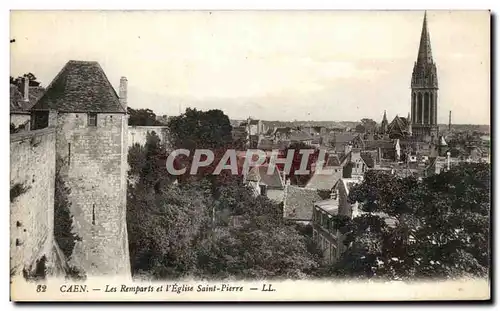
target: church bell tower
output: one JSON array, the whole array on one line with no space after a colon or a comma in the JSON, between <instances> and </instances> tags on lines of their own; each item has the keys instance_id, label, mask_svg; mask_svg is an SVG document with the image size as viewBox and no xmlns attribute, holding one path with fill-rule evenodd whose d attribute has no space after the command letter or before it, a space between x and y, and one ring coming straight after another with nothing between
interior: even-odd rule
<instances>
[{"instance_id":1,"label":"church bell tower","mask_svg":"<svg viewBox=\"0 0 500 311\"><path fill-rule=\"evenodd\" d=\"M433 141L438 138L437 113L438 87L438 81L436 65L433 60L431 46L430 37L427 25L427 18L425 12L423 23L417 59L414 65L411 83L411 119L413 136L415 136L421 141Z\"/></svg>"}]
</instances>

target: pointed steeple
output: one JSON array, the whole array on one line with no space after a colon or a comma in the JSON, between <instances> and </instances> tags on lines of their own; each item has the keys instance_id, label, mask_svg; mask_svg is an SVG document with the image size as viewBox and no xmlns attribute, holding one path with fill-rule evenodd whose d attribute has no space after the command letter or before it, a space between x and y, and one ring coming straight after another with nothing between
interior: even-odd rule
<instances>
[{"instance_id":1,"label":"pointed steeple","mask_svg":"<svg viewBox=\"0 0 500 311\"><path fill-rule=\"evenodd\" d=\"M413 68L411 84L411 103L412 131L418 139L426 139L430 137L436 136L437 130L437 103L438 83L437 66L433 59L430 38L427 21L427 14L424 15L418 52L417 59Z\"/></svg>"},{"instance_id":2,"label":"pointed steeple","mask_svg":"<svg viewBox=\"0 0 500 311\"><path fill-rule=\"evenodd\" d=\"M384 110L383 120L382 120L380 129L380 133L382 134L386 134L388 129L388 122L386 114L386 111Z\"/></svg>"},{"instance_id":3,"label":"pointed steeple","mask_svg":"<svg viewBox=\"0 0 500 311\"><path fill-rule=\"evenodd\" d=\"M431 64L433 63L432 53L431 46L430 37L427 25L427 18L426 13L425 11L424 16L422 28L419 48L417 62L418 65Z\"/></svg>"}]
</instances>

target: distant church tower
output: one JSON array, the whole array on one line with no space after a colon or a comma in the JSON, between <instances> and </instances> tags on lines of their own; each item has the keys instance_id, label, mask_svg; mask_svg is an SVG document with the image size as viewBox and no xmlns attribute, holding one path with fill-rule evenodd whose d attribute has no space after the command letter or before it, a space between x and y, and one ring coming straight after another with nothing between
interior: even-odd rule
<instances>
[{"instance_id":1,"label":"distant church tower","mask_svg":"<svg viewBox=\"0 0 500 311\"><path fill-rule=\"evenodd\" d=\"M383 120L382 120L380 129L380 133L383 134L387 134L388 130L388 122L386 114L386 111L384 110Z\"/></svg>"},{"instance_id":2,"label":"distant church tower","mask_svg":"<svg viewBox=\"0 0 500 311\"><path fill-rule=\"evenodd\" d=\"M413 136L415 136L420 140L433 140L437 139L437 110L438 88L438 81L436 65L433 60L432 55L430 38L427 23L426 13L425 12L423 23L417 59L414 65L411 84L411 108L412 130Z\"/></svg>"}]
</instances>

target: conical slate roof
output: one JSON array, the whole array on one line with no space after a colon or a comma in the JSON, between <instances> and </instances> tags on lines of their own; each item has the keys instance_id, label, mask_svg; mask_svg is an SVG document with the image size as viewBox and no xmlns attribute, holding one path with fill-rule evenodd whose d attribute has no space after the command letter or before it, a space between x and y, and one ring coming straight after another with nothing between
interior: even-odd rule
<instances>
[{"instance_id":1,"label":"conical slate roof","mask_svg":"<svg viewBox=\"0 0 500 311\"><path fill-rule=\"evenodd\" d=\"M112 113L127 113L120 103L118 95L107 78L101 67L97 62L91 61L78 61L70 60L62 69L47 88L47 90L37 103L30 110L47 110L52 109L65 112L89 112Z\"/></svg>"},{"instance_id":2,"label":"conical slate roof","mask_svg":"<svg viewBox=\"0 0 500 311\"><path fill-rule=\"evenodd\" d=\"M426 14L425 12L423 22L421 35L419 48L417 60L417 65L421 65L434 63L433 62L431 44L430 37L427 25L427 19Z\"/></svg>"}]
</instances>

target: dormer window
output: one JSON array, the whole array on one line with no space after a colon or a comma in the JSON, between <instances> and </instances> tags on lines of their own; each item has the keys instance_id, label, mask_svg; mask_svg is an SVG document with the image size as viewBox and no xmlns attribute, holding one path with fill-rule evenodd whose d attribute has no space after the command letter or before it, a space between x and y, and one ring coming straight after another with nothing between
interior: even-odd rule
<instances>
[{"instance_id":1,"label":"dormer window","mask_svg":"<svg viewBox=\"0 0 500 311\"><path fill-rule=\"evenodd\" d=\"M88 116L88 126L95 126L93 127L97 126L97 113L89 113Z\"/></svg>"}]
</instances>

